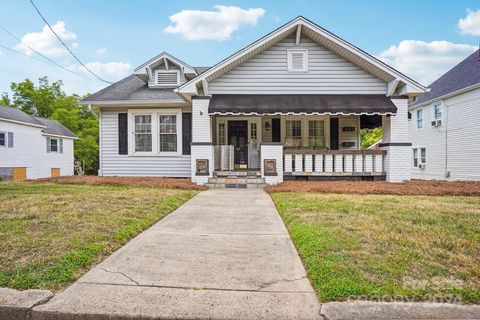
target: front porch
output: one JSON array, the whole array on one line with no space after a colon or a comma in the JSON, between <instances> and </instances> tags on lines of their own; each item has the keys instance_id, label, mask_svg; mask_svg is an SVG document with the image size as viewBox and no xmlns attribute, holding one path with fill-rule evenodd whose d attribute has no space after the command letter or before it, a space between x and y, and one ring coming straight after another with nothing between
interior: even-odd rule
<instances>
[{"instance_id":1,"label":"front porch","mask_svg":"<svg viewBox=\"0 0 480 320\"><path fill-rule=\"evenodd\" d=\"M409 143L394 143L392 138L399 139L408 139L403 133L407 125L406 99L402 97L393 99L382 96L371 96L367 99L363 96L334 97L318 96L286 98L288 103L280 106L268 98L268 107L258 105L267 100L264 96L257 99L248 97L250 104L240 103L227 96L222 102L225 106L213 97L193 99L193 117L204 118L203 131L193 129L199 137L212 142L192 142L192 178L194 182L206 184L238 175L242 172L257 172L260 184L278 184L287 179L310 180L378 180L401 181L409 178L409 147ZM360 150L360 129L382 127L384 134L384 143L379 150ZM218 178L218 173L230 172L222 178ZM304 107L311 101L317 104L312 107ZM397 113L397 106L401 106L401 111ZM394 168L400 169L397 173Z\"/></svg>"}]
</instances>

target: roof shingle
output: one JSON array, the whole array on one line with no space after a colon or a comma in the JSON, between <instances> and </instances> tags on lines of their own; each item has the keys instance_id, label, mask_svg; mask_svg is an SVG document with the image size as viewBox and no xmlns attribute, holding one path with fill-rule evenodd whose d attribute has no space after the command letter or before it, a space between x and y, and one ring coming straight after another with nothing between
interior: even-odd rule
<instances>
[{"instance_id":1,"label":"roof shingle","mask_svg":"<svg viewBox=\"0 0 480 320\"><path fill-rule=\"evenodd\" d=\"M430 85L431 91L420 97L412 106L418 105L465 88L480 83L480 50L478 50L472 54L439 78Z\"/></svg>"}]
</instances>

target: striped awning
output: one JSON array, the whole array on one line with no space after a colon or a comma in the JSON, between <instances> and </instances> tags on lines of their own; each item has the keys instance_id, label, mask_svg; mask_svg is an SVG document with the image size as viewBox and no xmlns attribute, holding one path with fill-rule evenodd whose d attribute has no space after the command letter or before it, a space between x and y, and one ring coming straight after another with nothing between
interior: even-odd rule
<instances>
[{"instance_id":1,"label":"striped awning","mask_svg":"<svg viewBox=\"0 0 480 320\"><path fill-rule=\"evenodd\" d=\"M324 94L314 95L310 94L306 95L266 95L214 94L210 100L209 109L209 115L320 115L382 115L393 114L397 112L397 108L387 96L383 95L342 95Z\"/></svg>"}]
</instances>

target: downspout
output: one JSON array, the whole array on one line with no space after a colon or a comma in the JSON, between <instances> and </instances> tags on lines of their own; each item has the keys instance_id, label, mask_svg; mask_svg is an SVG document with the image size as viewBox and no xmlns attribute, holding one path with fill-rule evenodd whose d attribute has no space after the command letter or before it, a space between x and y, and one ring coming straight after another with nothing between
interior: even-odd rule
<instances>
[{"instance_id":1,"label":"downspout","mask_svg":"<svg viewBox=\"0 0 480 320\"><path fill-rule=\"evenodd\" d=\"M449 110L447 105L444 105L444 110L446 115L445 128L445 177L448 178L450 177L450 173L448 170L448 122Z\"/></svg>"}]
</instances>

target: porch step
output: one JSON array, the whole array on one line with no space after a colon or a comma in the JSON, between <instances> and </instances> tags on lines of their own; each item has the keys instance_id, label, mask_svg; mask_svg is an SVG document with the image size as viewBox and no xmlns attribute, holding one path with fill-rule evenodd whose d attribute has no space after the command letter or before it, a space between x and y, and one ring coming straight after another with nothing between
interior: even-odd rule
<instances>
[{"instance_id":1,"label":"porch step","mask_svg":"<svg viewBox=\"0 0 480 320\"><path fill-rule=\"evenodd\" d=\"M262 188L266 186L264 178L254 177L249 176L241 177L236 177L230 176L224 177L220 177L216 176L218 177L213 177L208 179L207 187L212 188Z\"/></svg>"},{"instance_id":2,"label":"porch step","mask_svg":"<svg viewBox=\"0 0 480 320\"><path fill-rule=\"evenodd\" d=\"M213 174L214 177L230 177L234 178L241 177L253 178L257 177L261 177L261 175L260 171L249 170L247 171L215 171Z\"/></svg>"}]
</instances>

